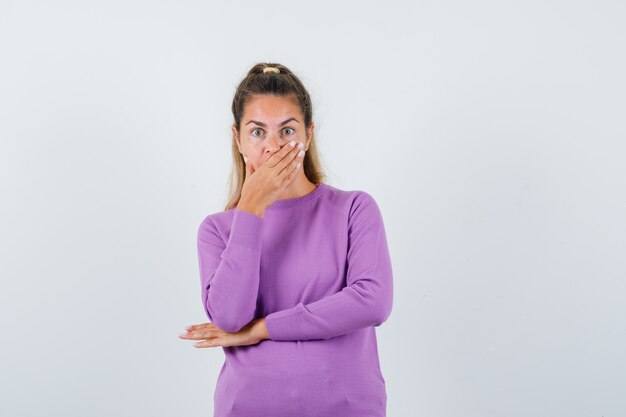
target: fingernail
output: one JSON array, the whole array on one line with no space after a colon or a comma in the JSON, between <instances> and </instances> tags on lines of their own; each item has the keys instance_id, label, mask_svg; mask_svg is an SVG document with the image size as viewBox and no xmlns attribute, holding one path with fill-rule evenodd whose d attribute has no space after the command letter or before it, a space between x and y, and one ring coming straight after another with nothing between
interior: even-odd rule
<instances>
[{"instance_id":1,"label":"fingernail","mask_svg":"<svg viewBox=\"0 0 626 417\"><path fill-rule=\"evenodd\" d=\"M305 152L306 151L302 150L298 153L298 157L303 157L305 153Z\"/></svg>"},{"instance_id":2,"label":"fingernail","mask_svg":"<svg viewBox=\"0 0 626 417\"><path fill-rule=\"evenodd\" d=\"M292 140L289 144L292 148L294 147L296 142L294 141L296 140Z\"/></svg>"},{"instance_id":3,"label":"fingernail","mask_svg":"<svg viewBox=\"0 0 626 417\"><path fill-rule=\"evenodd\" d=\"M186 332L184 333L179 333L179 336L185 336L189 333Z\"/></svg>"},{"instance_id":4,"label":"fingernail","mask_svg":"<svg viewBox=\"0 0 626 417\"><path fill-rule=\"evenodd\" d=\"M304 147L304 144L302 143L298 143L298 147L301 149L305 148Z\"/></svg>"}]
</instances>

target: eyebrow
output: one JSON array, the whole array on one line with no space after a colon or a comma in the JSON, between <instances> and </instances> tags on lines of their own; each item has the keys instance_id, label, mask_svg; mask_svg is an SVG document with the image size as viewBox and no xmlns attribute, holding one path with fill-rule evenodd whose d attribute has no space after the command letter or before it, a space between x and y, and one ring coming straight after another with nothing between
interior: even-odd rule
<instances>
[{"instance_id":1,"label":"eyebrow","mask_svg":"<svg viewBox=\"0 0 626 417\"><path fill-rule=\"evenodd\" d=\"M260 126L264 127L268 126L266 124L255 120L250 120L245 124L247 125L251 123L254 123ZM293 120L294 121L298 123L299 123L297 119L293 117L290 118L280 123L279 126L282 126Z\"/></svg>"}]
</instances>

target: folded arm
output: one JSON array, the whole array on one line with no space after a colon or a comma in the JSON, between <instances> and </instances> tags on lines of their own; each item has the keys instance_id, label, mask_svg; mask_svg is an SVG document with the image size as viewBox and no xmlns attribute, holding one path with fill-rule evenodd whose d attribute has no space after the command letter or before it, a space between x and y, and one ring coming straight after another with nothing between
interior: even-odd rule
<instances>
[{"instance_id":1,"label":"folded arm","mask_svg":"<svg viewBox=\"0 0 626 417\"><path fill-rule=\"evenodd\" d=\"M201 286L201 295L204 309L209 320L221 329L230 332L237 332L254 319L260 280L261 239L264 222L262 218L252 213L235 208L230 235L226 244L221 238L211 217L205 219L199 226L197 237L197 247Z\"/></svg>"},{"instance_id":2,"label":"folded arm","mask_svg":"<svg viewBox=\"0 0 626 417\"><path fill-rule=\"evenodd\" d=\"M339 292L307 304L299 303L290 308L268 314L265 318L267 332L272 340L298 340L325 339L349 333L370 326L378 326L387 320L392 310L393 294L393 284L392 269L382 215L376 202L367 192L361 192L355 198L351 208L348 223L347 281L345 287Z\"/></svg>"}]
</instances>

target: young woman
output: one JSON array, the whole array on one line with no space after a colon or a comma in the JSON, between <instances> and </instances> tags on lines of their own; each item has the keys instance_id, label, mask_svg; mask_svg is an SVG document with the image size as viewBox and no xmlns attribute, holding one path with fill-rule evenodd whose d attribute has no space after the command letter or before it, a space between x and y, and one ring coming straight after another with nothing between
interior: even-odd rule
<instances>
[{"instance_id":1,"label":"young woman","mask_svg":"<svg viewBox=\"0 0 626 417\"><path fill-rule=\"evenodd\" d=\"M225 210L206 216L200 224L197 237L202 303L210 323L189 326L181 338L198 341L196 347L222 347L225 355L214 395L214 417L299 417L303 416L382 417L386 415L386 388L379 361L375 328L385 322L391 313L393 296L392 269L382 215L374 198L364 190L345 191L324 183L314 137L311 99L300 80L285 66L273 63L261 63L252 67L237 89L232 105L234 119L232 150L237 180L231 176L231 196Z\"/></svg>"}]
</instances>

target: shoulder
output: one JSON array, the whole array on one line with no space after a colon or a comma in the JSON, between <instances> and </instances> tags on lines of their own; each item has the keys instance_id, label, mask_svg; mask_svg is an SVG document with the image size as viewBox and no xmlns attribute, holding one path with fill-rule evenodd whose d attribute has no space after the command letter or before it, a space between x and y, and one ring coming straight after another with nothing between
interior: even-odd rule
<instances>
[{"instance_id":1,"label":"shoulder","mask_svg":"<svg viewBox=\"0 0 626 417\"><path fill-rule=\"evenodd\" d=\"M338 211L346 216L350 220L358 219L360 217L369 217L373 216L377 218L380 217L380 211L378 203L371 193L360 189L345 190L327 184L328 191L323 196L325 201L332 206Z\"/></svg>"},{"instance_id":2,"label":"shoulder","mask_svg":"<svg viewBox=\"0 0 626 417\"><path fill-rule=\"evenodd\" d=\"M206 215L201 220L197 228L198 239L209 240L218 240L223 242L225 241L224 236L227 236L232 220L234 213L234 209L230 209L228 210L224 210Z\"/></svg>"}]
</instances>

